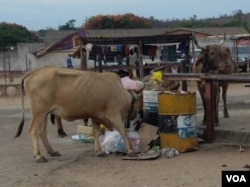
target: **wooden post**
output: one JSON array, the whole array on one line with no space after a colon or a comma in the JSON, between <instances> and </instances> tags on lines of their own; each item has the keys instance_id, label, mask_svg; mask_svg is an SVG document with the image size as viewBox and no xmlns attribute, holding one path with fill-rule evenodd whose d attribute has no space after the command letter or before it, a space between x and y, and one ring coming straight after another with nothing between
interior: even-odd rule
<instances>
[{"instance_id":1,"label":"wooden post","mask_svg":"<svg viewBox=\"0 0 250 187\"><path fill-rule=\"evenodd\" d=\"M188 73L187 69L186 65L187 67L187 60L185 59L186 60L182 60L181 63L181 73ZM181 81L182 83L182 89L183 91L187 91L187 80L183 80Z\"/></svg>"},{"instance_id":2,"label":"wooden post","mask_svg":"<svg viewBox=\"0 0 250 187\"><path fill-rule=\"evenodd\" d=\"M140 77L138 78L142 79L144 76L143 66L142 53L142 43L140 39L139 44L138 54L139 56L139 63Z\"/></svg>"},{"instance_id":3,"label":"wooden post","mask_svg":"<svg viewBox=\"0 0 250 187\"><path fill-rule=\"evenodd\" d=\"M214 106L215 102L215 98L213 88L213 81L209 80L210 81L206 80L205 83L205 98L206 106L205 110L206 114L206 141L211 142L214 138L214 131L215 115Z\"/></svg>"}]
</instances>

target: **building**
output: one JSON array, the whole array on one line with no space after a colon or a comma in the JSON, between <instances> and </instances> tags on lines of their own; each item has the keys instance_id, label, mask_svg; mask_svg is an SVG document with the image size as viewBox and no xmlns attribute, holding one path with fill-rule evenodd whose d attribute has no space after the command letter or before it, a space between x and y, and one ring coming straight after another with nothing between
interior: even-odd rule
<instances>
[{"instance_id":1,"label":"building","mask_svg":"<svg viewBox=\"0 0 250 187\"><path fill-rule=\"evenodd\" d=\"M1 53L0 56L2 63L0 63L0 70L8 69L13 70L29 70L46 65L50 64L61 67L66 67L66 59L69 53L74 55L73 63L76 68L81 68L82 58L77 51L80 45L84 44L84 42L91 42L95 45L111 45L124 44L126 43L130 45L134 42L138 45L139 39L145 44L158 46L157 47L156 55L153 62L163 61L165 62L177 60L176 50L178 50L180 44L184 42L189 43L188 52L194 51L195 47L188 36L193 33L201 45L214 44L221 40L225 32L227 37L225 44L225 46L235 53L234 47L234 41L229 39L238 35L244 35L249 33L244 28L240 27L224 27L222 28L196 28L190 29L184 28L172 29L164 28L142 29L118 29L114 30L106 29L101 30L73 31L50 31L45 35L44 43L34 44L29 44L23 43L18 45L17 51L6 53ZM77 33L81 38L85 38L82 44L73 42ZM91 68L95 66L92 61L92 64L87 64L88 68ZM183 38L179 39L181 35ZM160 53L163 51L164 54ZM174 46L176 47L169 47Z\"/></svg>"}]
</instances>

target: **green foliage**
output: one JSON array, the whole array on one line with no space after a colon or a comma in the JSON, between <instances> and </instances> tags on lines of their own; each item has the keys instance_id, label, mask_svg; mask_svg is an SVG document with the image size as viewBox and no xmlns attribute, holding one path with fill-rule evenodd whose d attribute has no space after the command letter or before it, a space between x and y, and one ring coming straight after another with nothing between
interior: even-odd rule
<instances>
[{"instance_id":1,"label":"green foliage","mask_svg":"<svg viewBox=\"0 0 250 187\"><path fill-rule=\"evenodd\" d=\"M176 25L175 23L174 28L196 28L211 27L218 27L218 24L211 22L210 22L207 20L184 20L176 22Z\"/></svg>"},{"instance_id":2,"label":"green foliage","mask_svg":"<svg viewBox=\"0 0 250 187\"><path fill-rule=\"evenodd\" d=\"M161 20L155 19L152 15L149 19L151 23L152 27L158 27L179 28L192 28L213 27L243 27L250 32L250 28L248 28L248 24L250 23L250 15L248 14L243 14L241 10L235 10L232 15L228 15L226 14L222 15L218 18L214 18L198 19L196 15L194 15L188 19L178 20L179 19L165 20Z\"/></svg>"},{"instance_id":3,"label":"green foliage","mask_svg":"<svg viewBox=\"0 0 250 187\"><path fill-rule=\"evenodd\" d=\"M29 31L24 27L20 25L10 23L2 22L0 24L0 51L6 50L9 48L17 45L17 43L22 43L38 41L38 37L33 33Z\"/></svg>"},{"instance_id":4,"label":"green foliage","mask_svg":"<svg viewBox=\"0 0 250 187\"><path fill-rule=\"evenodd\" d=\"M70 20L64 25L62 25L58 27L58 30L62 31L63 30L75 30L76 29L75 24L76 20L72 19Z\"/></svg>"},{"instance_id":5,"label":"green foliage","mask_svg":"<svg viewBox=\"0 0 250 187\"><path fill-rule=\"evenodd\" d=\"M88 19L84 26L85 29L123 29L142 28L151 28L151 25L149 19L144 18L133 15L135 14L127 13L129 14L119 15L100 15L94 16Z\"/></svg>"}]
</instances>

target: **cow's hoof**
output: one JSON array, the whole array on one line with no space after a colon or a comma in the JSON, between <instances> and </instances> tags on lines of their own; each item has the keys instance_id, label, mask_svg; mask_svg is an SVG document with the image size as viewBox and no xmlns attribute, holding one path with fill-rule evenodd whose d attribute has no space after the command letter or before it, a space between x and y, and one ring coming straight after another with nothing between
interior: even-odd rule
<instances>
[{"instance_id":1,"label":"cow's hoof","mask_svg":"<svg viewBox=\"0 0 250 187\"><path fill-rule=\"evenodd\" d=\"M129 151L127 154L128 157L137 157L137 154L133 151Z\"/></svg>"},{"instance_id":2,"label":"cow's hoof","mask_svg":"<svg viewBox=\"0 0 250 187\"><path fill-rule=\"evenodd\" d=\"M36 158L36 163L44 163L49 161L44 157L43 156L41 157L37 159Z\"/></svg>"},{"instance_id":3,"label":"cow's hoof","mask_svg":"<svg viewBox=\"0 0 250 187\"><path fill-rule=\"evenodd\" d=\"M230 117L229 114L224 114L224 118L229 118Z\"/></svg>"},{"instance_id":4,"label":"cow's hoof","mask_svg":"<svg viewBox=\"0 0 250 187\"><path fill-rule=\"evenodd\" d=\"M58 131L58 136L63 138L63 137L67 136L67 133L63 131L65 130L60 129Z\"/></svg>"},{"instance_id":5,"label":"cow's hoof","mask_svg":"<svg viewBox=\"0 0 250 187\"><path fill-rule=\"evenodd\" d=\"M57 152L49 153L52 157L60 157L62 155L60 153L56 151Z\"/></svg>"},{"instance_id":6,"label":"cow's hoof","mask_svg":"<svg viewBox=\"0 0 250 187\"><path fill-rule=\"evenodd\" d=\"M97 151L99 152L96 152L96 155L99 157L106 157L107 156L105 152L101 151Z\"/></svg>"}]
</instances>

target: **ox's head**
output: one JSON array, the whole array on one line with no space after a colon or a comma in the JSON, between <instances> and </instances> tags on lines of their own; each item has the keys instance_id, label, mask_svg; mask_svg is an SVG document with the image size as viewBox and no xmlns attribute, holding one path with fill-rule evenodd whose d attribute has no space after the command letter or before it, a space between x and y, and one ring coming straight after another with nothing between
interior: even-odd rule
<instances>
[{"instance_id":1,"label":"ox's head","mask_svg":"<svg viewBox=\"0 0 250 187\"><path fill-rule=\"evenodd\" d=\"M195 38L195 43L198 48L201 49L200 55L198 57L195 63L193 64L196 66L200 66L201 68L201 72L204 73L224 73L231 70L232 62L232 60L229 49L222 47L222 43L223 44L225 39L220 42L220 44L216 45L208 45L204 47L201 47L198 43L196 39Z\"/></svg>"}]
</instances>

